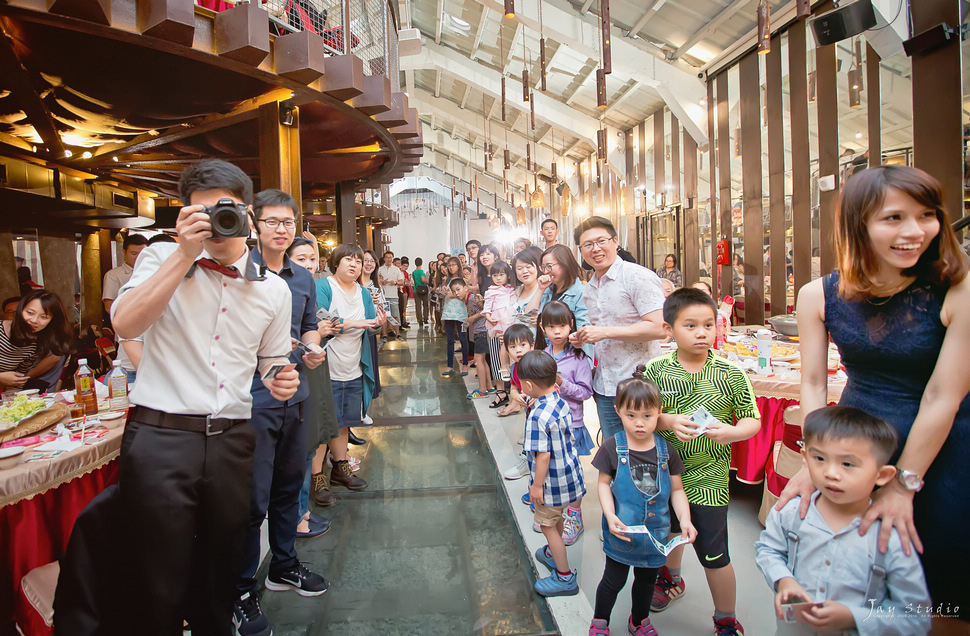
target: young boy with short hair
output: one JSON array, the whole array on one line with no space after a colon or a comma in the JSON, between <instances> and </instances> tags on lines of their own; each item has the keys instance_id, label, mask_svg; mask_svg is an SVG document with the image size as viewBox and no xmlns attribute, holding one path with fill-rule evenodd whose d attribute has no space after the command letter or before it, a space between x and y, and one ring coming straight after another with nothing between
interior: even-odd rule
<instances>
[{"instance_id":1,"label":"young boy with short hair","mask_svg":"<svg viewBox=\"0 0 970 636\"><path fill-rule=\"evenodd\" d=\"M536 559L554 571L549 576L538 580L535 585L536 592L544 596L576 595L579 590L576 573L570 569L563 539L563 513L568 505L585 495L583 472L576 449L572 442L571 416L569 407L556 390L557 365L551 355L540 351L529 351L516 364L523 393L534 400L533 407L526 419L526 432L524 448L530 469L529 501L535 506L534 521L539 524L548 544L536 552Z\"/></svg>"},{"instance_id":2,"label":"young boy with short hair","mask_svg":"<svg viewBox=\"0 0 970 636\"><path fill-rule=\"evenodd\" d=\"M861 537L858 531L861 518L869 507L873 488L886 485L895 476L895 468L888 463L897 447L898 437L894 428L882 420L853 407L828 406L809 413L804 422L802 455L816 490L804 520L799 517L800 498L793 499L780 511L771 509L756 547L758 566L775 592L774 607L779 623L778 634L814 634L819 631L878 636L927 634L931 624L931 601L917 554L906 556L894 528L887 553L878 551L879 524L874 525Z\"/></svg>"},{"instance_id":3,"label":"young boy with short hair","mask_svg":"<svg viewBox=\"0 0 970 636\"><path fill-rule=\"evenodd\" d=\"M508 328L503 336L503 344L509 352L510 364L510 403L506 406L499 409L497 414L501 417L517 413L521 407L526 406L526 416L531 407L521 392L521 383L517 373L516 366L523 356L534 348L535 336L531 329L523 324L517 323ZM510 480L520 479L529 475L529 466L523 450L514 466L503 472L504 478ZM530 504L528 492L522 498L523 503ZM534 529L539 532L538 524L534 524Z\"/></svg>"},{"instance_id":4,"label":"young boy with short hair","mask_svg":"<svg viewBox=\"0 0 970 636\"><path fill-rule=\"evenodd\" d=\"M690 516L698 534L693 546L705 573L714 603L714 623L716 636L735 636L745 632L735 616L736 580L728 549L727 508L728 504L731 444L752 437L760 429L760 416L750 380L740 367L713 354L717 306L712 298L700 290L685 287L668 296L663 308L664 331L677 342L677 350L647 362L645 375L659 385L663 406L659 433L674 445L684 462L683 484L690 506ZM669 603L684 594L685 584L680 575L684 546L678 546L670 554L658 576L651 608L655 612L663 611ZM690 417L702 409L712 416L701 426ZM671 534L679 534L681 530L672 515Z\"/></svg>"},{"instance_id":5,"label":"young boy with short hair","mask_svg":"<svg viewBox=\"0 0 970 636\"><path fill-rule=\"evenodd\" d=\"M482 314L483 302L482 296L474 292L471 283L471 268L465 267L462 272L467 286L466 305L468 316L468 337L470 354L474 361L471 366L475 366L478 382L478 388L469 393L468 397L472 399L488 398L492 387L492 383L489 366L486 357L488 352L486 320Z\"/></svg>"}]
</instances>

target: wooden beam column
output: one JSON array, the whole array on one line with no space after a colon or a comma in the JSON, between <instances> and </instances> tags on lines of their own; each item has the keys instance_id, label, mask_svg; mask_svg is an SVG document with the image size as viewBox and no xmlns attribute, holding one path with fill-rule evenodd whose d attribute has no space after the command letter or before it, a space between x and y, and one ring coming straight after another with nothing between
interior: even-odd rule
<instances>
[{"instance_id":1,"label":"wooden beam column","mask_svg":"<svg viewBox=\"0 0 970 636\"><path fill-rule=\"evenodd\" d=\"M708 256L709 272L711 279L711 287L715 298L724 298L718 293L719 287L719 268L717 264L717 253L716 246L718 239L718 209L717 166L719 160L715 142L716 136L714 81L710 78L706 85L706 102L708 137L709 202L707 210L710 223L710 252Z\"/></svg>"},{"instance_id":2,"label":"wooden beam column","mask_svg":"<svg viewBox=\"0 0 970 636\"><path fill-rule=\"evenodd\" d=\"M869 167L875 167L882 164L881 123L881 93L880 70L880 57L873 47L866 43L866 79L865 88L867 92L866 106L867 110L867 129L868 135Z\"/></svg>"},{"instance_id":3,"label":"wooden beam column","mask_svg":"<svg viewBox=\"0 0 970 636\"><path fill-rule=\"evenodd\" d=\"M339 243L356 243L357 226L356 221L356 209L355 184L351 182L338 182L335 187L336 226Z\"/></svg>"},{"instance_id":4,"label":"wooden beam column","mask_svg":"<svg viewBox=\"0 0 970 636\"><path fill-rule=\"evenodd\" d=\"M762 155L761 138L760 61L757 52L752 52L741 59L739 64L740 116L742 159L742 188L744 255L745 323L751 325L764 325L764 233Z\"/></svg>"},{"instance_id":5,"label":"wooden beam column","mask_svg":"<svg viewBox=\"0 0 970 636\"><path fill-rule=\"evenodd\" d=\"M776 34L771 41L771 49L766 58L766 95L769 190L769 244L771 259L769 267L770 285L770 315L787 314L787 293L788 281L786 264L785 181L785 152L784 137L781 42L781 36Z\"/></svg>"},{"instance_id":6,"label":"wooden beam column","mask_svg":"<svg viewBox=\"0 0 970 636\"><path fill-rule=\"evenodd\" d=\"M7 264L5 265L0 265L0 298L5 298L19 296L19 285L14 258L13 245L13 235L9 232L0 232L0 264Z\"/></svg>"},{"instance_id":7,"label":"wooden beam column","mask_svg":"<svg viewBox=\"0 0 970 636\"><path fill-rule=\"evenodd\" d=\"M298 202L303 201L301 177L299 131L299 111L296 107L284 106L278 100L259 106L258 120L260 159L260 189L279 189L289 194ZM297 214L297 226L302 228L302 209ZM283 124L284 114L288 120L292 116L292 124Z\"/></svg>"},{"instance_id":8,"label":"wooden beam column","mask_svg":"<svg viewBox=\"0 0 970 636\"><path fill-rule=\"evenodd\" d=\"M818 132L819 172L820 177L830 176L834 178L834 190L819 192L819 239L821 263L820 271L823 275L833 270L836 264L834 230L837 201L840 189L839 168L839 125L836 50L835 44L816 48L817 90L817 120L815 124Z\"/></svg>"},{"instance_id":9,"label":"wooden beam column","mask_svg":"<svg viewBox=\"0 0 970 636\"><path fill-rule=\"evenodd\" d=\"M792 171L792 211L794 288L796 296L801 287L811 281L812 270L811 185L809 133L809 117L807 95L807 56L806 29L804 21L796 21L788 30L791 153Z\"/></svg>"},{"instance_id":10,"label":"wooden beam column","mask_svg":"<svg viewBox=\"0 0 970 636\"><path fill-rule=\"evenodd\" d=\"M76 263L75 242L73 238L54 236L38 233L38 245L41 263L44 274L44 284L46 289L59 297L66 311L73 307L74 295L78 279L78 275Z\"/></svg>"},{"instance_id":11,"label":"wooden beam column","mask_svg":"<svg viewBox=\"0 0 970 636\"><path fill-rule=\"evenodd\" d=\"M103 310L102 295L102 284L103 280L102 267L102 257L105 250L102 245L102 235L107 235L107 229L88 233L83 240L81 252L81 282L82 304L81 329L83 335L92 324L98 325L102 323Z\"/></svg>"},{"instance_id":12,"label":"wooden beam column","mask_svg":"<svg viewBox=\"0 0 970 636\"><path fill-rule=\"evenodd\" d=\"M682 213L684 221L683 252L682 269L685 287L699 280L700 264L701 238L699 228L697 202L698 186L697 163L697 146L696 142L685 128L683 132L683 151L684 207Z\"/></svg>"},{"instance_id":13,"label":"wooden beam column","mask_svg":"<svg viewBox=\"0 0 970 636\"><path fill-rule=\"evenodd\" d=\"M717 238L724 240L731 246L728 264L717 267L720 274L720 297L733 296L733 277L731 260L733 256L732 225L731 160L732 148L729 115L727 70L723 70L716 78L717 120L717 138L716 145L718 158L718 182L719 190L718 203L720 216Z\"/></svg>"},{"instance_id":14,"label":"wooden beam column","mask_svg":"<svg viewBox=\"0 0 970 636\"><path fill-rule=\"evenodd\" d=\"M962 79L960 26L962 22L960 9L962 4L956 0L921 0L910 3L913 31L917 35L942 23L956 28L957 34L938 46L911 56L912 70L914 165L937 178L943 187L944 204L954 222L963 216L963 150Z\"/></svg>"}]
</instances>

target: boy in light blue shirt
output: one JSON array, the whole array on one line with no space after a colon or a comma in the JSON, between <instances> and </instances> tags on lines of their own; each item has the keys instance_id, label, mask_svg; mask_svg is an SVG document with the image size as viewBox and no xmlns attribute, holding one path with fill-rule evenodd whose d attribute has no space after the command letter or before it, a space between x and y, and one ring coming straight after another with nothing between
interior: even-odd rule
<instances>
[{"instance_id":1,"label":"boy in light blue shirt","mask_svg":"<svg viewBox=\"0 0 970 636\"><path fill-rule=\"evenodd\" d=\"M914 636L930 632L931 602L918 556L905 554L894 529L887 553L878 552L879 523L873 525L865 535L858 534L861 518L868 508L873 487L885 485L895 477L896 468L888 463L898 444L896 431L884 421L852 407L829 406L812 412L804 419L802 455L816 489L805 520L799 519L799 498L788 503L781 511L771 510L759 541L755 542L757 564L776 593L774 602L779 634L858 634L862 636Z\"/></svg>"}]
</instances>

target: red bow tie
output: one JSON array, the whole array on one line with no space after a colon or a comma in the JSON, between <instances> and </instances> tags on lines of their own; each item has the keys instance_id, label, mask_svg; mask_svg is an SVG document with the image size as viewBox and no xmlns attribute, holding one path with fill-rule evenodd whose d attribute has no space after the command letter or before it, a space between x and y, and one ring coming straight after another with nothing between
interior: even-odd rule
<instances>
[{"instance_id":1,"label":"red bow tie","mask_svg":"<svg viewBox=\"0 0 970 636\"><path fill-rule=\"evenodd\" d=\"M196 264L204 268L221 273L231 278L235 279L239 278L240 274L238 270L234 267L227 267L207 258L201 258L196 261Z\"/></svg>"}]
</instances>

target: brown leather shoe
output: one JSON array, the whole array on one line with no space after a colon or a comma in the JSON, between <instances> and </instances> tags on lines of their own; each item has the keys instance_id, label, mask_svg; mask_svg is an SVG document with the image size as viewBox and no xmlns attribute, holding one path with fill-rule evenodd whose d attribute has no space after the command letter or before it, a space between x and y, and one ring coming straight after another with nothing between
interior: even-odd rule
<instances>
[{"instance_id":1,"label":"brown leather shoe","mask_svg":"<svg viewBox=\"0 0 970 636\"><path fill-rule=\"evenodd\" d=\"M331 485L336 484L343 486L348 489L354 491L364 490L367 486L367 482L361 478L354 475L347 460L340 461L332 460L333 466L330 477Z\"/></svg>"},{"instance_id":2,"label":"brown leather shoe","mask_svg":"<svg viewBox=\"0 0 970 636\"><path fill-rule=\"evenodd\" d=\"M337 501L337 497L328 489L325 472L310 475L312 479L311 486L311 495L313 500L318 506L327 507L334 505Z\"/></svg>"}]
</instances>

